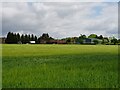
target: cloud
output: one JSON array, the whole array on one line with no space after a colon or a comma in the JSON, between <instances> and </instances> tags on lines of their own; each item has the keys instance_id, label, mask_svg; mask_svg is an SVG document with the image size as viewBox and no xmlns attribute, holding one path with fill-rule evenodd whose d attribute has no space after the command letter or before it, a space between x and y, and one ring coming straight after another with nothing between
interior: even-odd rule
<instances>
[{"instance_id":1,"label":"cloud","mask_svg":"<svg viewBox=\"0 0 120 90\"><path fill-rule=\"evenodd\" d=\"M58 2L60 3L54 2L46 2L42 3L3 3L3 8L2 6L3 14L3 22L2 20L3 28L3 37L9 31L24 33L32 33L38 35L36 36L40 36L43 33L49 33L52 37L56 38L60 38L72 36L79 36L80 34L84 34L88 35L92 33L95 33L99 35L101 34L105 36L112 36L113 34L117 36L117 31L118 25L117 27L118 22L118 18L117 3L94 3L86 2L82 3L72 2L67 3L63 2Z\"/></svg>"},{"instance_id":2,"label":"cloud","mask_svg":"<svg viewBox=\"0 0 120 90\"><path fill-rule=\"evenodd\" d=\"M1 0L1 2L119 2L119 0Z\"/></svg>"},{"instance_id":3,"label":"cloud","mask_svg":"<svg viewBox=\"0 0 120 90\"><path fill-rule=\"evenodd\" d=\"M0 3L0 38L2 35L2 3Z\"/></svg>"}]
</instances>

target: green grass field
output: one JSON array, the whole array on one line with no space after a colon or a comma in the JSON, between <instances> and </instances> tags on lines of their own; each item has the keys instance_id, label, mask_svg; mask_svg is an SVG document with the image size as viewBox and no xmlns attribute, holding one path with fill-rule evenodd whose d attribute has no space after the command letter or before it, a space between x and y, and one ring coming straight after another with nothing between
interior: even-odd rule
<instances>
[{"instance_id":1,"label":"green grass field","mask_svg":"<svg viewBox=\"0 0 120 90\"><path fill-rule=\"evenodd\" d=\"M3 50L1 51L3 52L2 57L2 82L3 88L117 88L118 86L118 46L102 45L9 45L5 44L3 45L2 46Z\"/></svg>"}]
</instances>

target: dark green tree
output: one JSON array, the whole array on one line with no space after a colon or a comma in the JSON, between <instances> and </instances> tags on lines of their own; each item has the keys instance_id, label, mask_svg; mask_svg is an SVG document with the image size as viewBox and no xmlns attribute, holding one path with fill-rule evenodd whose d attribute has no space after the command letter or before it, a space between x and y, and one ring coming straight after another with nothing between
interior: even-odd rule
<instances>
[{"instance_id":1,"label":"dark green tree","mask_svg":"<svg viewBox=\"0 0 120 90\"><path fill-rule=\"evenodd\" d=\"M82 44L83 44L83 40L87 38L86 35L84 35L80 34L79 39L79 43Z\"/></svg>"},{"instance_id":2,"label":"dark green tree","mask_svg":"<svg viewBox=\"0 0 120 90\"><path fill-rule=\"evenodd\" d=\"M20 40L21 42L20 34L18 32L16 38L17 36L17 44Z\"/></svg>"},{"instance_id":3,"label":"dark green tree","mask_svg":"<svg viewBox=\"0 0 120 90\"><path fill-rule=\"evenodd\" d=\"M66 41L69 45L71 41L71 38L67 38Z\"/></svg>"},{"instance_id":4,"label":"dark green tree","mask_svg":"<svg viewBox=\"0 0 120 90\"><path fill-rule=\"evenodd\" d=\"M101 35L97 37L99 38L97 39L103 39L103 36Z\"/></svg>"},{"instance_id":5,"label":"dark green tree","mask_svg":"<svg viewBox=\"0 0 120 90\"><path fill-rule=\"evenodd\" d=\"M120 43L120 39L118 39L118 43Z\"/></svg>"},{"instance_id":6,"label":"dark green tree","mask_svg":"<svg viewBox=\"0 0 120 90\"><path fill-rule=\"evenodd\" d=\"M25 43L25 37L23 33L21 36L21 41L24 45Z\"/></svg>"},{"instance_id":7,"label":"dark green tree","mask_svg":"<svg viewBox=\"0 0 120 90\"><path fill-rule=\"evenodd\" d=\"M28 37L30 43L31 40L31 35L29 33Z\"/></svg>"},{"instance_id":8,"label":"dark green tree","mask_svg":"<svg viewBox=\"0 0 120 90\"><path fill-rule=\"evenodd\" d=\"M10 40L11 36L11 32L8 32L7 37L5 41L5 43L11 44L9 43L11 43Z\"/></svg>"},{"instance_id":9,"label":"dark green tree","mask_svg":"<svg viewBox=\"0 0 120 90\"><path fill-rule=\"evenodd\" d=\"M35 39L34 35L32 33L31 37L31 41L34 41Z\"/></svg>"},{"instance_id":10,"label":"dark green tree","mask_svg":"<svg viewBox=\"0 0 120 90\"><path fill-rule=\"evenodd\" d=\"M13 43L16 44L17 44L17 34L15 33L13 33Z\"/></svg>"},{"instance_id":11,"label":"dark green tree","mask_svg":"<svg viewBox=\"0 0 120 90\"><path fill-rule=\"evenodd\" d=\"M108 37L104 37L102 40L102 44L108 44L109 42L109 41Z\"/></svg>"},{"instance_id":12,"label":"dark green tree","mask_svg":"<svg viewBox=\"0 0 120 90\"><path fill-rule=\"evenodd\" d=\"M12 32L8 32L7 37L5 42L9 44L14 44L15 42L15 36Z\"/></svg>"},{"instance_id":13,"label":"dark green tree","mask_svg":"<svg viewBox=\"0 0 120 90\"><path fill-rule=\"evenodd\" d=\"M84 35L80 34L79 38L84 39L86 38L86 35Z\"/></svg>"},{"instance_id":14,"label":"dark green tree","mask_svg":"<svg viewBox=\"0 0 120 90\"><path fill-rule=\"evenodd\" d=\"M35 42L38 43L38 40L36 35L35 38Z\"/></svg>"},{"instance_id":15,"label":"dark green tree","mask_svg":"<svg viewBox=\"0 0 120 90\"><path fill-rule=\"evenodd\" d=\"M29 43L29 37L26 33L25 36L25 43Z\"/></svg>"},{"instance_id":16,"label":"dark green tree","mask_svg":"<svg viewBox=\"0 0 120 90\"><path fill-rule=\"evenodd\" d=\"M48 33L43 33L42 36L41 35L38 39L38 42L41 43L46 42L47 43L50 39L51 41L52 37L49 37Z\"/></svg>"},{"instance_id":17,"label":"dark green tree","mask_svg":"<svg viewBox=\"0 0 120 90\"><path fill-rule=\"evenodd\" d=\"M111 41L111 44L112 42L115 46L117 42L118 44L118 40L115 38L114 37Z\"/></svg>"}]
</instances>

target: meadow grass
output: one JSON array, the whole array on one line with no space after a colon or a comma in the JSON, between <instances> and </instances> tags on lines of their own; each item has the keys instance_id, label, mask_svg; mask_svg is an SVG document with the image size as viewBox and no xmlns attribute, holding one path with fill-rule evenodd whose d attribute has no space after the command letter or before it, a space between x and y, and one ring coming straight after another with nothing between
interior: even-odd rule
<instances>
[{"instance_id":1,"label":"meadow grass","mask_svg":"<svg viewBox=\"0 0 120 90\"><path fill-rule=\"evenodd\" d=\"M2 81L3 88L118 88L118 46L112 45L114 46L100 45L29 45L10 45L4 44L2 47L2 65L3 70L2 73Z\"/></svg>"}]
</instances>

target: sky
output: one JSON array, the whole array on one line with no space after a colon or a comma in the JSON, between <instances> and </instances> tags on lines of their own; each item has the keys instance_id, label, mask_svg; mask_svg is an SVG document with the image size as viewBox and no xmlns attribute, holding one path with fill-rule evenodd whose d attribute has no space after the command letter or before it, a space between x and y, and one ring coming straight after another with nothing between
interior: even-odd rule
<instances>
[{"instance_id":1,"label":"sky","mask_svg":"<svg viewBox=\"0 0 120 90\"><path fill-rule=\"evenodd\" d=\"M119 2L119 0L1 0L1 2Z\"/></svg>"},{"instance_id":2,"label":"sky","mask_svg":"<svg viewBox=\"0 0 120 90\"><path fill-rule=\"evenodd\" d=\"M50 36L54 38L61 38L79 36L80 34L91 35L89 34L94 34L106 36L113 36L118 37L118 5L117 1L119 0L97 0L100 1L113 1L115 2L86 2L88 1L93 1L91 0L84 0L85 2L41 2L37 3L30 1L32 2L6 2L2 3L2 10L0 10L1 13L2 11L2 36L6 36L7 32L11 31L12 32L23 34L34 34L38 36L38 37L42 35L42 33L49 33Z\"/></svg>"}]
</instances>

